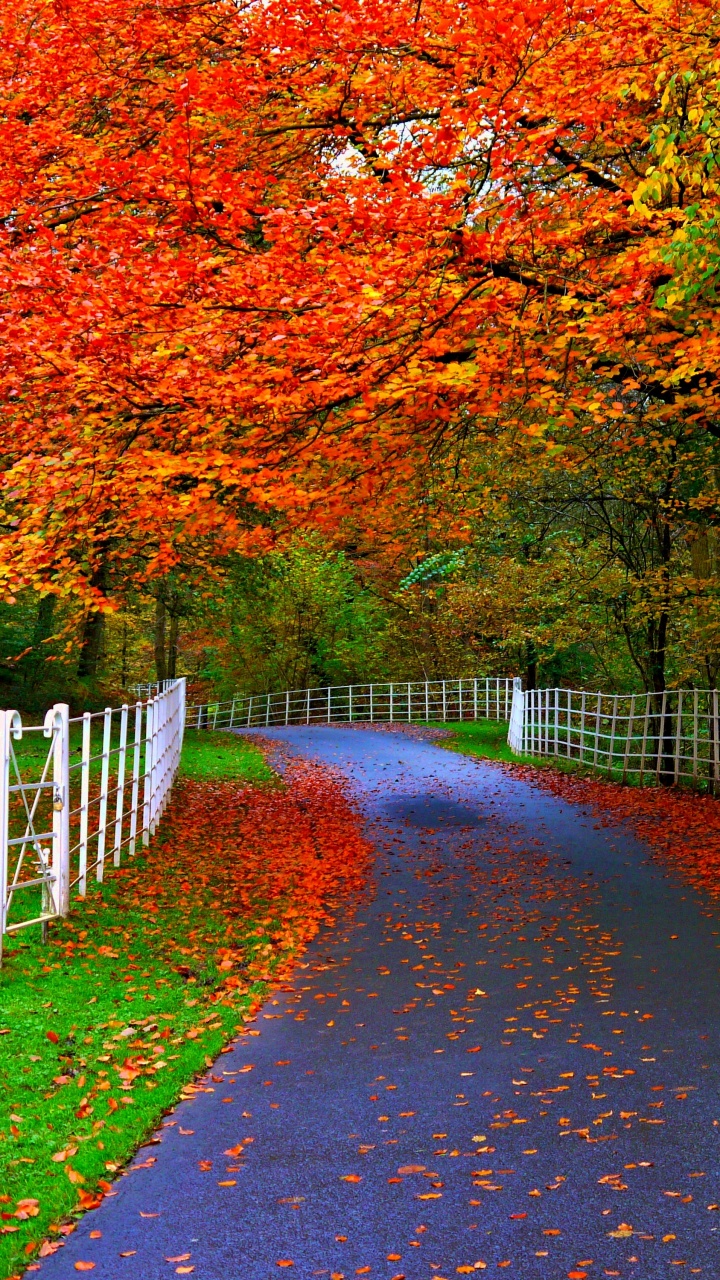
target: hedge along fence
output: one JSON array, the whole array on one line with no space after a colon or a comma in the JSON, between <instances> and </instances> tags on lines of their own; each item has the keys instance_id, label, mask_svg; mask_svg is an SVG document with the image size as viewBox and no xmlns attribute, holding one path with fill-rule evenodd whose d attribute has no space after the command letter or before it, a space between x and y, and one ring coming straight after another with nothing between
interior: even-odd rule
<instances>
[{"instance_id":1,"label":"hedge along fence","mask_svg":"<svg viewBox=\"0 0 720 1280\"><path fill-rule=\"evenodd\" d=\"M509 720L513 692L513 678L461 678L433 681L410 681L310 688L252 695L238 695L232 699L195 705L188 709L188 727L213 730L300 724L453 721L488 719L503 721Z\"/></svg>"},{"instance_id":2,"label":"hedge along fence","mask_svg":"<svg viewBox=\"0 0 720 1280\"><path fill-rule=\"evenodd\" d=\"M555 688L523 691L521 681L515 680L508 741L514 752L535 756L564 758L641 785L666 784L705 785L714 794L720 782L720 696L717 690L670 690L662 693L612 694Z\"/></svg>"},{"instance_id":3,"label":"hedge along fence","mask_svg":"<svg viewBox=\"0 0 720 1280\"><path fill-rule=\"evenodd\" d=\"M68 705L58 703L47 712L42 725L25 726L17 710L0 711L0 962L4 936L34 924L45 926L54 918L67 915L72 891L84 897L90 873L101 883L108 857L119 867L123 853L134 855L138 842L147 846L167 803L180 760L185 720L185 680L168 681L155 695L129 705L70 718Z\"/></svg>"}]
</instances>

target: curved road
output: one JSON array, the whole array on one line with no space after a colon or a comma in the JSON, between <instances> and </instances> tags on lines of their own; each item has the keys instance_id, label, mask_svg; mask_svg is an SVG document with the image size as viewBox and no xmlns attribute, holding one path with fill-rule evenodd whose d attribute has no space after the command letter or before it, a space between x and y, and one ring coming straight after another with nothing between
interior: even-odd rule
<instances>
[{"instance_id":1,"label":"curved road","mask_svg":"<svg viewBox=\"0 0 720 1280\"><path fill-rule=\"evenodd\" d=\"M491 766L394 733L313 727L273 731L290 748L339 767L350 780L378 850L371 893L349 916L315 941L287 985L271 997L250 1031L207 1075L208 1092L178 1106L152 1149L157 1163L130 1173L41 1270L46 1280L68 1280L78 1260L93 1260L96 1280L153 1280L179 1273L205 1280L270 1280L273 1276L429 1280L486 1271L535 1280L720 1274L718 946L720 925L713 907L649 860L647 849L622 831L596 827L591 814Z\"/></svg>"}]
</instances>

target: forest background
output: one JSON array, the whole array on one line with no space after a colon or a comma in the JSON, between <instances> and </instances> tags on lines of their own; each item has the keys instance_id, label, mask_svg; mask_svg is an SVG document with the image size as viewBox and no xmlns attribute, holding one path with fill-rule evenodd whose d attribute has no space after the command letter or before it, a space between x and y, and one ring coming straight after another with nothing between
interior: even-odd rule
<instances>
[{"instance_id":1,"label":"forest background","mask_svg":"<svg viewBox=\"0 0 720 1280\"><path fill-rule=\"evenodd\" d=\"M712 0L535 1L374 3L145 3L141 0L22 0L0 18L0 451L3 489L0 534L0 700L30 708L64 696L79 708L123 696L138 680L186 673L199 696L373 680L521 673L528 685L556 683L615 691L716 684L720 667L719 543L720 350L717 297L720 16Z\"/></svg>"}]
</instances>

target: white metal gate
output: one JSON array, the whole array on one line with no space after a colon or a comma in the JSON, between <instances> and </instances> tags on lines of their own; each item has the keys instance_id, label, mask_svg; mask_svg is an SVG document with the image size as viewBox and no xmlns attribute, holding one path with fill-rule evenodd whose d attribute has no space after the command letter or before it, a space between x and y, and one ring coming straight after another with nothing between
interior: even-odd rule
<instances>
[{"instance_id":1,"label":"white metal gate","mask_svg":"<svg viewBox=\"0 0 720 1280\"><path fill-rule=\"evenodd\" d=\"M169 682L158 695L136 703L70 719L68 705L57 704L47 712L43 724L25 726L17 710L0 711L0 961L4 935L67 914L72 889L84 897L90 873L101 883L108 857L119 867L123 851L134 855L138 840L147 845L165 808L179 764L185 720L185 680Z\"/></svg>"},{"instance_id":2,"label":"white metal gate","mask_svg":"<svg viewBox=\"0 0 720 1280\"><path fill-rule=\"evenodd\" d=\"M621 694L559 688L548 688L523 691L520 680L515 682L508 740L512 750L520 754L564 758L636 784L706 784L715 791L720 781L720 696L717 690L685 689L667 690L661 693Z\"/></svg>"}]
</instances>

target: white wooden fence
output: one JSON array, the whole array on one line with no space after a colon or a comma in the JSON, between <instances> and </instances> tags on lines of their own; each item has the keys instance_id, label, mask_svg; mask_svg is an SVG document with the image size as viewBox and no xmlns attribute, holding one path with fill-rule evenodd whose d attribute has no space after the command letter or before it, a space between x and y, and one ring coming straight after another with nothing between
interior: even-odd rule
<instances>
[{"instance_id":1,"label":"white wooden fence","mask_svg":"<svg viewBox=\"0 0 720 1280\"><path fill-rule=\"evenodd\" d=\"M17 710L0 711L0 962L4 935L68 914L71 890L84 897L90 873L101 883L108 858L118 867L124 851L133 856L139 842L147 846L166 805L179 763L185 719L185 680L166 682L162 691L135 704L70 718L67 704L57 704L47 712L42 725L24 725Z\"/></svg>"},{"instance_id":2,"label":"white wooden fence","mask_svg":"<svg viewBox=\"0 0 720 1280\"><path fill-rule=\"evenodd\" d=\"M200 704L188 708L188 727L204 729L224 729L318 723L462 721L484 719L507 720L510 715L513 686L512 679L502 678L462 678L438 681L409 681L301 689L254 695L239 695L226 701Z\"/></svg>"},{"instance_id":3,"label":"white wooden fence","mask_svg":"<svg viewBox=\"0 0 720 1280\"><path fill-rule=\"evenodd\" d=\"M720 696L717 690L673 690L662 693L612 694L555 688L523 691L519 679L514 684L508 741L513 751L519 754L565 758L628 781L646 785L655 783L697 785L705 783L714 791L720 779Z\"/></svg>"}]
</instances>

